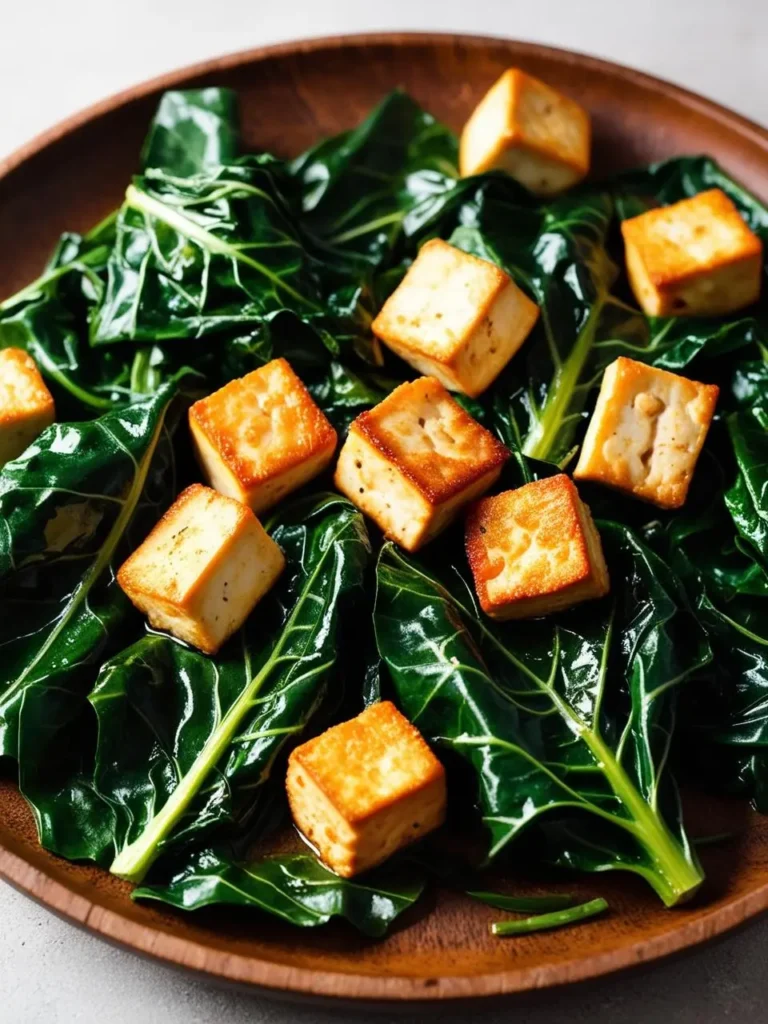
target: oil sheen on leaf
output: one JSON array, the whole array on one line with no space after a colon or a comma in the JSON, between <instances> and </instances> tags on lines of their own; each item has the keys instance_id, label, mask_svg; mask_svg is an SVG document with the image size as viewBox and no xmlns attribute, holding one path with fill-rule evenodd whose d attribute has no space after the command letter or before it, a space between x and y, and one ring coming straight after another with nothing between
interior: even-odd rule
<instances>
[{"instance_id":1,"label":"oil sheen on leaf","mask_svg":"<svg viewBox=\"0 0 768 1024\"><path fill-rule=\"evenodd\" d=\"M114 873L138 882L166 846L198 839L216 825L243 819L283 745L296 739L322 703L337 669L341 604L348 595L359 588L370 548L361 515L344 498L320 495L310 502L300 502L281 514L271 533L289 559L284 583L263 601L242 631L214 658L209 658L165 636L149 635L105 664L91 699L99 720L95 785L114 812Z\"/></svg>"},{"instance_id":2,"label":"oil sheen on leaf","mask_svg":"<svg viewBox=\"0 0 768 1024\"><path fill-rule=\"evenodd\" d=\"M18 714L25 691L30 686L67 691L95 677L100 659L119 639L121 625L131 613L130 605L114 581L115 571L137 536L131 534L138 518L146 524L137 528L145 531L147 518L154 523L169 502L173 478L164 433L171 392L165 388L152 399L84 423L53 424L20 458L7 464L0 474L0 588L3 607L0 635L3 656L0 671L0 753L16 757Z\"/></svg>"},{"instance_id":3,"label":"oil sheen on leaf","mask_svg":"<svg viewBox=\"0 0 768 1024\"><path fill-rule=\"evenodd\" d=\"M231 162L237 158L240 147L236 93L229 89L205 88L205 89L167 92L163 95L143 146L141 157L141 168L161 168L178 176L191 176L208 168Z\"/></svg>"},{"instance_id":4,"label":"oil sheen on leaf","mask_svg":"<svg viewBox=\"0 0 768 1024\"><path fill-rule=\"evenodd\" d=\"M381 937L394 920L417 901L424 888L423 875L411 866L388 865L358 879L350 880L341 878L322 866L313 856L301 854L267 858L256 862L236 862L217 850L206 850L191 857L188 863L166 883L138 888L133 898L158 900L181 909L193 910L212 905L247 907L266 912L300 927L317 927L336 917L344 918L364 934L373 937Z\"/></svg>"},{"instance_id":5,"label":"oil sheen on leaf","mask_svg":"<svg viewBox=\"0 0 768 1024\"><path fill-rule=\"evenodd\" d=\"M678 603L675 584L658 559L626 528L613 524L600 524L614 582L613 597L557 617L523 624L494 625L474 605L472 588L454 562L451 591L439 579L386 544L380 559L375 623L380 653L388 666L401 708L428 739L467 760L475 773L484 822L489 831L492 858L527 827L540 819L560 827L556 860L586 870L627 869L644 876L668 905L689 897L699 886L702 875L682 826L674 785L667 769L678 684L708 657L707 647Z\"/></svg>"}]
</instances>

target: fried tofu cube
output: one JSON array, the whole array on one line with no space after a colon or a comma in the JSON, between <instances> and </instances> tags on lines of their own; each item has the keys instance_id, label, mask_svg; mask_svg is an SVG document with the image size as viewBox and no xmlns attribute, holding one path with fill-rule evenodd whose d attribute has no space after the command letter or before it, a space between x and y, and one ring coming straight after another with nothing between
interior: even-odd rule
<instances>
[{"instance_id":1,"label":"fried tofu cube","mask_svg":"<svg viewBox=\"0 0 768 1024\"><path fill-rule=\"evenodd\" d=\"M190 428L198 459L207 480L213 488L248 505L257 513L267 510L289 493L315 477L331 462L336 446L336 432L287 361L280 357L243 377L232 381L219 390L193 405L189 414Z\"/></svg>"},{"instance_id":2,"label":"fried tofu cube","mask_svg":"<svg viewBox=\"0 0 768 1024\"><path fill-rule=\"evenodd\" d=\"M449 389L476 397L488 387L523 344L538 319L539 309L505 272L492 263L469 254L439 239L433 239L425 244L401 283L385 304L372 325L373 333L399 356L421 373L432 375Z\"/></svg>"},{"instance_id":3,"label":"fried tofu cube","mask_svg":"<svg viewBox=\"0 0 768 1024\"><path fill-rule=\"evenodd\" d=\"M378 865L400 849L442 825L446 809L445 771L415 727L388 701L372 705L355 718L334 727L292 751L285 782L294 822L328 867L342 877L351 877Z\"/></svg>"},{"instance_id":4,"label":"fried tofu cube","mask_svg":"<svg viewBox=\"0 0 768 1024\"><path fill-rule=\"evenodd\" d=\"M574 484L566 475L561 473L479 501L471 510L466 524L466 549L479 601L484 612L494 619L501 620L536 617L560 611L584 601L604 596L609 591L609 579L600 538L588 508L582 501Z\"/></svg>"},{"instance_id":5,"label":"fried tofu cube","mask_svg":"<svg viewBox=\"0 0 768 1024\"><path fill-rule=\"evenodd\" d=\"M760 238L751 231L728 196L719 189L712 189L669 206L654 209L622 223L627 271L632 289L639 304L648 315L655 316L726 314L754 303L760 295L762 272L762 244Z\"/></svg>"},{"instance_id":6,"label":"fried tofu cube","mask_svg":"<svg viewBox=\"0 0 768 1024\"><path fill-rule=\"evenodd\" d=\"M600 483L628 493L666 509L679 508L684 504L697 461L713 417L719 392L718 386L696 382L674 373L647 365L621 356L605 370L596 406L588 427L574 477Z\"/></svg>"},{"instance_id":7,"label":"fried tofu cube","mask_svg":"<svg viewBox=\"0 0 768 1024\"><path fill-rule=\"evenodd\" d=\"M549 196L562 192L585 177L590 167L591 126L589 113L577 103L520 69L510 67L496 82L474 110L463 130L460 145L460 170L463 177L497 169L505 171L536 195Z\"/></svg>"},{"instance_id":8,"label":"fried tofu cube","mask_svg":"<svg viewBox=\"0 0 768 1024\"><path fill-rule=\"evenodd\" d=\"M208 654L215 654L221 646L245 621L257 603L273 585L284 568L285 560L279 547L265 531L249 507L200 484L194 484L183 492L136 551L124 563L117 576L119 585L138 609L147 615L151 626L168 632Z\"/></svg>"},{"instance_id":9,"label":"fried tofu cube","mask_svg":"<svg viewBox=\"0 0 768 1024\"><path fill-rule=\"evenodd\" d=\"M18 457L55 419L54 401L40 374L34 359L23 350L14 348L0 349L0 467L9 461Z\"/></svg>"},{"instance_id":10,"label":"fried tofu cube","mask_svg":"<svg viewBox=\"0 0 768 1024\"><path fill-rule=\"evenodd\" d=\"M423 377L398 387L376 407L360 415L352 424L338 461L335 476L336 487L377 523L383 532L404 548L414 552L446 527L467 503L485 492L497 479L509 453L497 438L473 419L434 377Z\"/></svg>"}]
</instances>

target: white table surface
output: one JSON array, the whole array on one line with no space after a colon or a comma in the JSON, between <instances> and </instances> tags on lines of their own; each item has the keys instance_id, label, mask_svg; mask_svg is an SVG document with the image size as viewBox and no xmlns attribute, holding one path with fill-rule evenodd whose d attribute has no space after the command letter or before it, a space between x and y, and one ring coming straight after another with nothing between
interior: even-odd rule
<instances>
[{"instance_id":1,"label":"white table surface","mask_svg":"<svg viewBox=\"0 0 768 1024\"><path fill-rule=\"evenodd\" d=\"M385 0L317 0L274 3L267 0L111 0L0 0L0 157L73 111L138 81L209 56L302 36L389 29L441 29L504 35L572 48L641 68L711 96L762 123L768 123L768 2L761 0L565 0ZM325 1022L338 1019L340 1013L285 1005L221 989L114 948L67 925L0 883L0 1022L11 1024L154 1024L161 1021L170 1024ZM482 1011L486 1024L515 1019L532 1024L605 1024L662 1021L666 1024L768 1021L764 950L768 941L768 920L682 958L631 974ZM479 1020L480 1008L439 1014L444 1023ZM380 1020L422 1021L426 1014L400 1015L393 1012ZM344 1019L362 1022L364 1014L352 1012ZM268 919L258 919L258 927L269 927Z\"/></svg>"}]
</instances>

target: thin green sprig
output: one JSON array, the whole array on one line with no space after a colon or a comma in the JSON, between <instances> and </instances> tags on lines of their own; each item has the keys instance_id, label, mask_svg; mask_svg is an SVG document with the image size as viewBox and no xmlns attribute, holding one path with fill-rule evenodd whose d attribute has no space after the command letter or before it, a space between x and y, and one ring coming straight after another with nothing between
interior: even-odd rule
<instances>
[{"instance_id":1,"label":"thin green sprig","mask_svg":"<svg viewBox=\"0 0 768 1024\"><path fill-rule=\"evenodd\" d=\"M560 928L601 914L608 909L608 902L603 898L599 898L562 910L530 917L523 920L515 920L492 923L490 930L493 935L504 937L532 933L538 931Z\"/></svg>"}]
</instances>

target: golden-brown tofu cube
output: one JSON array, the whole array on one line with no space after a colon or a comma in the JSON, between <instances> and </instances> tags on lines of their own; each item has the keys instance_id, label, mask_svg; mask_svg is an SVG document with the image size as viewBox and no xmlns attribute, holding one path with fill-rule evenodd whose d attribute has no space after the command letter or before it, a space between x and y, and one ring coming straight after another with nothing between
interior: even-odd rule
<instances>
[{"instance_id":1,"label":"golden-brown tofu cube","mask_svg":"<svg viewBox=\"0 0 768 1024\"><path fill-rule=\"evenodd\" d=\"M481 607L490 617L500 620L540 616L563 610L583 601L604 596L609 591L609 580L600 538L588 508L582 501L575 486L565 474L548 477L479 501L469 512L466 529L466 549Z\"/></svg>"},{"instance_id":2,"label":"golden-brown tofu cube","mask_svg":"<svg viewBox=\"0 0 768 1024\"><path fill-rule=\"evenodd\" d=\"M589 424L574 477L605 484L667 509L678 508L684 504L699 455L713 417L719 391L718 386L705 384L621 356L605 370L596 406Z\"/></svg>"},{"instance_id":3,"label":"golden-brown tofu cube","mask_svg":"<svg viewBox=\"0 0 768 1024\"><path fill-rule=\"evenodd\" d=\"M0 349L0 467L19 456L55 419L54 401L39 372L34 360L24 350L13 348Z\"/></svg>"},{"instance_id":4,"label":"golden-brown tofu cube","mask_svg":"<svg viewBox=\"0 0 768 1024\"><path fill-rule=\"evenodd\" d=\"M762 242L749 228L730 199L719 189L712 189L672 205L654 209L622 223L628 277L637 301L646 313L653 316L692 315L718 315L738 310L755 302L760 294L762 271Z\"/></svg>"},{"instance_id":5,"label":"golden-brown tofu cube","mask_svg":"<svg viewBox=\"0 0 768 1024\"><path fill-rule=\"evenodd\" d=\"M136 551L125 561L118 574L118 583L136 607L145 614L154 628L166 631L209 654L213 654L244 623L256 604L273 585L284 568L285 561L281 549L264 530L250 508L200 484L194 484L183 492Z\"/></svg>"},{"instance_id":6,"label":"golden-brown tofu cube","mask_svg":"<svg viewBox=\"0 0 768 1024\"><path fill-rule=\"evenodd\" d=\"M579 104L516 67L505 71L477 106L464 127L460 147L460 169L463 177L495 169L504 170L536 195L549 196L563 191L587 176L590 164L591 128L589 114Z\"/></svg>"},{"instance_id":7,"label":"golden-brown tofu cube","mask_svg":"<svg viewBox=\"0 0 768 1024\"><path fill-rule=\"evenodd\" d=\"M447 526L465 504L486 491L497 479L510 452L492 434L475 421L433 377L425 377L399 386L374 409L364 412L353 422L337 463L335 486L377 523L384 533L410 552L419 548Z\"/></svg>"},{"instance_id":8,"label":"golden-brown tofu cube","mask_svg":"<svg viewBox=\"0 0 768 1024\"><path fill-rule=\"evenodd\" d=\"M210 485L220 492L247 504L258 513L267 510L288 494L319 474L331 461L336 445L336 432L285 359L278 358L243 377L232 381L216 392L193 405L189 415L191 431L199 462Z\"/></svg>"},{"instance_id":9,"label":"golden-brown tofu cube","mask_svg":"<svg viewBox=\"0 0 768 1024\"><path fill-rule=\"evenodd\" d=\"M433 239L424 245L402 282L387 301L372 325L373 332L394 352L421 373L432 375L448 388L475 397L487 388L519 349L531 331L539 315L539 307L522 292L511 278L494 264L466 253L439 239Z\"/></svg>"},{"instance_id":10,"label":"golden-brown tofu cube","mask_svg":"<svg viewBox=\"0 0 768 1024\"><path fill-rule=\"evenodd\" d=\"M371 706L355 718L330 729L294 750L290 756L286 784L293 820L327 866L342 877L351 877L378 865L400 849L443 824L446 806L445 771L417 730L390 702L381 702Z\"/></svg>"}]
</instances>

